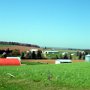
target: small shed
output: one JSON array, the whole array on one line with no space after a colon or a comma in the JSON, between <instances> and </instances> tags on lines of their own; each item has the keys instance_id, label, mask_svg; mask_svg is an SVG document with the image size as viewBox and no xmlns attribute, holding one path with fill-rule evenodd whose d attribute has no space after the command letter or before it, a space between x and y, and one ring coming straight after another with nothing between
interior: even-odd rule
<instances>
[{"instance_id":1,"label":"small shed","mask_svg":"<svg viewBox=\"0 0 90 90\"><path fill-rule=\"evenodd\" d=\"M20 66L21 64L20 60L15 58L0 58L0 66Z\"/></svg>"},{"instance_id":2,"label":"small shed","mask_svg":"<svg viewBox=\"0 0 90 90\"><path fill-rule=\"evenodd\" d=\"M55 62L55 64L66 63L72 63L72 60L68 59L57 59Z\"/></svg>"}]
</instances>

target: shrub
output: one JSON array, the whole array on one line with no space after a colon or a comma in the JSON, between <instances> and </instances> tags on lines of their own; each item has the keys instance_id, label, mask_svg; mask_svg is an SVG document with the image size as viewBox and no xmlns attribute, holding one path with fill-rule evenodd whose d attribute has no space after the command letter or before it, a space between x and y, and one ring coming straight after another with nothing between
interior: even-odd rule
<instances>
[{"instance_id":1,"label":"shrub","mask_svg":"<svg viewBox=\"0 0 90 90\"><path fill-rule=\"evenodd\" d=\"M12 51L11 55L14 56L20 56L20 50L16 49Z\"/></svg>"}]
</instances>

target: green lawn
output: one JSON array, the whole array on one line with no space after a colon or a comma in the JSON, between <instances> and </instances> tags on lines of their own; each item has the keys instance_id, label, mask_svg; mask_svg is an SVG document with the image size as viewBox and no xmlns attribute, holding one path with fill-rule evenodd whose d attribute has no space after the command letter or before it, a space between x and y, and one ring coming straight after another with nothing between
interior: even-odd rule
<instances>
[{"instance_id":1,"label":"green lawn","mask_svg":"<svg viewBox=\"0 0 90 90\"><path fill-rule=\"evenodd\" d=\"M90 63L71 63L73 64L69 63L71 64L61 64L57 65L53 64L30 65L16 66L1 66L0 69L0 90L90 90ZM13 75L15 76L12 76Z\"/></svg>"}]
</instances>

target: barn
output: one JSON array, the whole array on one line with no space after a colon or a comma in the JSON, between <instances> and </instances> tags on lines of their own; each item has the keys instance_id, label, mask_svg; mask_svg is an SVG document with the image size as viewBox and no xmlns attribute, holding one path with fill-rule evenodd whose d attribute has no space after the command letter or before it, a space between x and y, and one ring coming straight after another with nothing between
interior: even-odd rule
<instances>
[{"instance_id":1,"label":"barn","mask_svg":"<svg viewBox=\"0 0 90 90\"><path fill-rule=\"evenodd\" d=\"M21 61L19 59L15 58L0 58L0 66L20 66L21 65Z\"/></svg>"}]
</instances>

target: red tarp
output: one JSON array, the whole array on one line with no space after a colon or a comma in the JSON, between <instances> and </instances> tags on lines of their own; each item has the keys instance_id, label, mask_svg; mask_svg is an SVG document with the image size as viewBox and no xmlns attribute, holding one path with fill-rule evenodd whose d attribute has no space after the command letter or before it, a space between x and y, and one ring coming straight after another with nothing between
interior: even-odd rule
<instances>
[{"instance_id":1,"label":"red tarp","mask_svg":"<svg viewBox=\"0 0 90 90\"><path fill-rule=\"evenodd\" d=\"M17 66L21 65L20 60L11 58L10 59L4 58L0 58L0 66Z\"/></svg>"}]
</instances>

